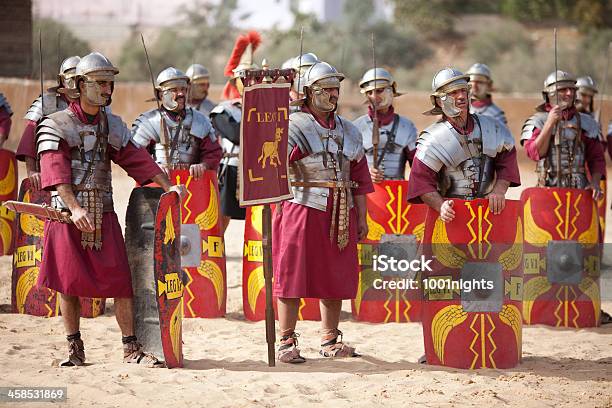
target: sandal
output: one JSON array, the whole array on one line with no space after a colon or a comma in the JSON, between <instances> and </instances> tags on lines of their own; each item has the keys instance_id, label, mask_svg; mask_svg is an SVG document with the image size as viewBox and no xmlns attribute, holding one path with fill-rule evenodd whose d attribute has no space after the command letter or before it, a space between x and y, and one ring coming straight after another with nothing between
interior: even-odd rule
<instances>
[{"instance_id":1,"label":"sandal","mask_svg":"<svg viewBox=\"0 0 612 408\"><path fill-rule=\"evenodd\" d=\"M142 364L149 368L165 368L166 366L164 362L159 360L151 353L147 353L142 350L143 346L136 341L132 341L123 345L124 353L124 363Z\"/></svg>"},{"instance_id":2,"label":"sandal","mask_svg":"<svg viewBox=\"0 0 612 408\"><path fill-rule=\"evenodd\" d=\"M85 358L84 345L83 341L79 338L80 339L69 340L68 342L69 354L68 358L64 360L59 363L59 367L67 367L82 366L85 362Z\"/></svg>"},{"instance_id":3,"label":"sandal","mask_svg":"<svg viewBox=\"0 0 612 408\"><path fill-rule=\"evenodd\" d=\"M355 348L347 345L343 343L342 338L343 334L340 330L336 329L337 336L334 338L322 344L321 345L320 355L327 358L359 357L361 357L361 355L355 352ZM340 341L338 341L338 337L340 337Z\"/></svg>"},{"instance_id":4,"label":"sandal","mask_svg":"<svg viewBox=\"0 0 612 408\"><path fill-rule=\"evenodd\" d=\"M307 360L300 355L300 351L297 347L298 343L297 337L299 337L299 334L294 332L293 334L287 335L281 337L280 344L277 355L277 360L284 363L295 364L303 363Z\"/></svg>"},{"instance_id":5,"label":"sandal","mask_svg":"<svg viewBox=\"0 0 612 408\"><path fill-rule=\"evenodd\" d=\"M612 316L606 312L602 310L601 309L600 318L600 323L601 325L610 324L612 323Z\"/></svg>"}]
</instances>

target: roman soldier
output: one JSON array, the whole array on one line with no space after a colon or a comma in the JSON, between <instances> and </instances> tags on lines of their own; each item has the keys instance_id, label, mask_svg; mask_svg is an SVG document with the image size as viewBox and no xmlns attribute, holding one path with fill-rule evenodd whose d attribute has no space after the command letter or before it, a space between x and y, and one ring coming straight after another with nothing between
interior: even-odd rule
<instances>
[{"instance_id":1,"label":"roman soldier","mask_svg":"<svg viewBox=\"0 0 612 408\"><path fill-rule=\"evenodd\" d=\"M424 114L429 115L442 115L442 118L422 131L417 141L417 149L411 170L409 182L408 200L416 203L423 202L439 212L441 220L448 223L454 219L453 201L445 198L458 198L466 200L478 198L488 198L490 208L494 214L501 213L505 205L505 195L508 187L521 185L513 138L506 127L499 121L483 114L469 113L468 81L470 77L453 68L446 68L437 72L433 79L430 100L434 107Z\"/></svg>"},{"instance_id":2,"label":"roman soldier","mask_svg":"<svg viewBox=\"0 0 612 408\"><path fill-rule=\"evenodd\" d=\"M305 98L301 99L301 111L291 114L289 120L289 147L290 177L294 198L279 205L273 221L273 259L274 281L273 294L278 297L278 312L281 338L277 357L280 362L299 363L306 361L299 353L295 329L301 298L319 298L322 318L322 337L320 354L326 357L341 357L356 356L355 349L342 342L342 332L338 329L342 300L355 298L359 271L356 242L367 235L366 210L366 194L373 191L359 130L348 120L336 114L340 85L345 76L327 63L318 61L303 74Z\"/></svg>"},{"instance_id":3,"label":"roman soldier","mask_svg":"<svg viewBox=\"0 0 612 408\"><path fill-rule=\"evenodd\" d=\"M39 166L37 161L36 146L36 129L43 117L67 108L70 102L78 98L78 93L75 82L75 74L76 66L80 60L80 56L72 56L65 59L61 64L57 80L58 82L57 86L49 89L48 92L34 100L24 117L26 123L16 154L17 160L24 161L26 165L26 170L32 186L36 190L41 189L41 179Z\"/></svg>"},{"instance_id":4,"label":"roman soldier","mask_svg":"<svg viewBox=\"0 0 612 408\"><path fill-rule=\"evenodd\" d=\"M589 76L585 76L577 78L576 85L577 88L576 93L576 108L578 112L585 113L593 116L595 112L594 111L594 102L595 94L599 93L594 80Z\"/></svg>"},{"instance_id":5,"label":"roman soldier","mask_svg":"<svg viewBox=\"0 0 612 408\"><path fill-rule=\"evenodd\" d=\"M187 69L186 74L189 78L190 82L190 87L189 98L187 106L195 109L203 114L208 118L212 110L216 104L208 98L210 83L210 74L207 68L200 64L192 64Z\"/></svg>"},{"instance_id":6,"label":"roman soldier","mask_svg":"<svg viewBox=\"0 0 612 408\"><path fill-rule=\"evenodd\" d=\"M13 113L6 97L0 92L0 149L2 148L9 136L12 122L11 117Z\"/></svg>"},{"instance_id":7,"label":"roman soldier","mask_svg":"<svg viewBox=\"0 0 612 408\"><path fill-rule=\"evenodd\" d=\"M299 55L291 59L290 62L289 68L296 70L296 75L293 81L290 91L290 102L297 101L303 98L304 94L303 87L303 75L309 67L316 63L320 62L319 58L314 53L305 53L300 56ZM293 111L299 110L299 104L291 107Z\"/></svg>"},{"instance_id":8,"label":"roman soldier","mask_svg":"<svg viewBox=\"0 0 612 408\"><path fill-rule=\"evenodd\" d=\"M365 95L368 101L368 113L356 119L354 123L362 134L364 147L373 183L380 183L383 179L396 180L403 180L407 161L411 165L416 149L417 129L411 120L394 113L393 98L401 95L397 90L397 85L390 73L382 68L374 68L367 71L360 80L361 93ZM379 126L380 141L377 147L379 151L376 167L373 162L373 122L375 118L378 122Z\"/></svg>"},{"instance_id":9,"label":"roman soldier","mask_svg":"<svg viewBox=\"0 0 612 408\"><path fill-rule=\"evenodd\" d=\"M43 256L38 284L60 292L60 307L68 342L68 358L60 363L60 367L79 366L85 363L84 346L79 329L79 297L114 297L116 318L121 330L125 362L157 367L164 365L153 356L143 351L134 334L132 291L131 276L120 226L114 210L111 173L111 161L119 165L141 184L150 181L156 182L165 190L184 194L184 186L172 186L166 176L144 149L137 148L130 140L130 132L120 117L102 108L110 104L114 86L115 75L119 72L104 55L94 52L82 58L76 66L74 79L79 98L70 102L69 107L44 116L36 131L37 151L40 158L42 188L52 191L52 207L69 212L72 224L46 220L45 227Z\"/></svg>"},{"instance_id":10,"label":"roman soldier","mask_svg":"<svg viewBox=\"0 0 612 408\"><path fill-rule=\"evenodd\" d=\"M576 80L572 74L564 71L558 71L547 75L542 92L545 101L536 108L536 113L527 119L522 129L521 142L529 158L537 162L538 186L543 187L576 188L580 189L589 188L593 189L593 199L598 199L602 193L599 180L605 175L605 160L603 148L600 139L600 127L593 117L588 114L578 112L575 106ZM590 172L590 182L587 177L586 170L587 166ZM559 103L554 104L556 97Z\"/></svg>"},{"instance_id":11,"label":"roman soldier","mask_svg":"<svg viewBox=\"0 0 612 408\"><path fill-rule=\"evenodd\" d=\"M244 87L238 73L243 70L257 68L253 61L253 54L261 42L259 33L252 31L238 37L229 60L224 70L224 75L230 78L223 89L222 100L209 114L214 127L221 140L224 159L219 172L220 197L221 209L224 220L224 232L229 224L230 219L245 219L246 210L238 205L238 170L239 158L240 126L242 111L242 91Z\"/></svg>"},{"instance_id":12,"label":"roman soldier","mask_svg":"<svg viewBox=\"0 0 612 408\"><path fill-rule=\"evenodd\" d=\"M221 148L216 138L214 130L210 121L206 116L194 107L186 107L186 97L189 85L189 77L179 70L173 67L169 67L160 72L156 80L156 96L161 103L161 109L154 108L140 115L135 121L132 127L132 140L134 144L140 147L153 149L156 163L165 170L182 168L189 169L192 176L196 179L201 178L205 170L217 170L222 154Z\"/></svg>"},{"instance_id":13,"label":"roman soldier","mask_svg":"<svg viewBox=\"0 0 612 408\"><path fill-rule=\"evenodd\" d=\"M490 70L487 65L480 63L476 63L470 67L466 73L469 77L470 89L470 112L492 117L500 121L505 125L507 125L505 114L492 100L493 82Z\"/></svg>"}]
</instances>

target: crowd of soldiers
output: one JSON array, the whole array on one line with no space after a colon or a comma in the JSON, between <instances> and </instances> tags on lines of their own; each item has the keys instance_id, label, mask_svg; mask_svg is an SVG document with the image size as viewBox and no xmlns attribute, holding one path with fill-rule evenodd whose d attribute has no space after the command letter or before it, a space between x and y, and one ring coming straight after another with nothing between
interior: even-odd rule
<instances>
[{"instance_id":1,"label":"crowd of soldiers","mask_svg":"<svg viewBox=\"0 0 612 408\"><path fill-rule=\"evenodd\" d=\"M338 99L344 75L311 52L289 59L282 67L297 70L290 94L292 110L289 120L289 165L294 198L278 205L273 224L274 295L278 297L280 337L277 359L288 364L306 361L299 351L297 327L299 298L320 298L322 357L357 357L356 349L343 342L339 324L342 299L354 299L358 284L357 243L368 234L366 197L380 181L409 179L408 201L425 204L439 212L440 219L449 224L455 217L452 198L469 200L486 197L494 215L504 211L507 188L520 185L516 147L503 111L492 101L493 81L489 68L481 63L473 64L465 74L454 68L443 68L433 76L428 115L435 116L433 123L419 133L410 119L395 113L394 100L401 94L389 70L378 67L367 70L358 84L368 103L368 112L352 121L337 114ZM25 128L17 152L18 160L24 161L32 188L51 190L53 207L70 210L72 225L47 220L39 284L58 291L68 345L68 357L61 366L77 366L85 364L84 346L79 329L79 297L115 297L115 313L122 335L125 362L157 367L164 365L153 355L145 351L135 336L130 272L121 230L114 210L111 183L111 161L122 167L141 185L152 183L183 196L186 189L169 181L168 169L184 168L197 180L208 170L218 171L224 229L231 219L245 219L245 212L237 200L242 83L238 72L256 68L252 54L260 39L250 36L247 47L229 62L224 74L229 78L218 105L208 98L209 72L202 64L192 64L185 72L170 66L159 73L155 81L155 96L161 106L140 114L129 129L118 115L111 111L111 99L118 69L101 53L69 57L61 63L57 87L38 97L27 111ZM520 139L528 157L538 162L538 185L592 190L594 200L601 196L600 180L605 177L605 140L593 111L593 96L598 91L591 77L576 78L566 71L555 71L545 78L542 103L524 124ZM9 135L11 111L5 98L0 94L0 147ZM562 120L561 143L551 143L556 125ZM170 136L170 150L161 144L164 133ZM373 126L379 127L379 140L373 140Z\"/></svg>"}]
</instances>

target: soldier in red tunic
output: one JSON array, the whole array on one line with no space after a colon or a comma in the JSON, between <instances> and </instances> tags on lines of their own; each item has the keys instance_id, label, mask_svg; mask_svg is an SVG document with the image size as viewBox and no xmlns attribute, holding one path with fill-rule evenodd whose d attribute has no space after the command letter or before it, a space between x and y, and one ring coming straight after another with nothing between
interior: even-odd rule
<instances>
[{"instance_id":1,"label":"soldier in red tunic","mask_svg":"<svg viewBox=\"0 0 612 408\"><path fill-rule=\"evenodd\" d=\"M356 356L355 349L342 342L342 333L338 329L342 300L355 298L358 282L357 241L367 235L366 210L366 194L374 190L371 180L359 130L348 120L336 114L340 83L344 76L326 62L318 62L311 66L303 75L305 95L301 111L291 114L289 120L289 151L290 175L294 198L279 205L273 224L273 245L274 295L278 297L278 309L281 339L277 360L288 363L300 363L305 361L297 348L297 334L295 330L298 315L300 298L320 298L322 333L321 355L328 357L341 357Z\"/></svg>"},{"instance_id":2,"label":"soldier in red tunic","mask_svg":"<svg viewBox=\"0 0 612 408\"><path fill-rule=\"evenodd\" d=\"M130 132L119 116L107 112L103 107L110 104L117 70L105 56L94 52L82 58L76 68L76 83L80 93L79 99L72 102L68 108L44 117L37 129L37 151L40 157L42 188L52 190L52 207L70 211L73 224L65 224L49 220L45 223L42 264L38 284L60 292L60 307L67 336L69 353L68 358L61 362L60 366L79 366L85 363L84 347L79 329L80 315L79 297L114 297L116 318L123 336L124 362L144 364L151 367L164 366L152 355L144 352L134 335L134 331L131 278L122 234L113 206L111 175L111 161L121 166L139 183L154 181L167 191L173 190L183 195L184 186L173 186L145 149L139 149L130 142Z\"/></svg>"},{"instance_id":3,"label":"soldier in red tunic","mask_svg":"<svg viewBox=\"0 0 612 408\"><path fill-rule=\"evenodd\" d=\"M8 138L10 131L12 122L11 117L13 113L9 104L7 100L4 95L0 93L0 148L2 148L5 142Z\"/></svg>"}]
</instances>

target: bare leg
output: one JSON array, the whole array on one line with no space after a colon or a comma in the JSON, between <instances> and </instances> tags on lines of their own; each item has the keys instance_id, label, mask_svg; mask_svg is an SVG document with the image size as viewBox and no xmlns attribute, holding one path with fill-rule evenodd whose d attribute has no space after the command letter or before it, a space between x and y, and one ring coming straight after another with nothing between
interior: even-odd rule
<instances>
[{"instance_id":1,"label":"bare leg","mask_svg":"<svg viewBox=\"0 0 612 408\"><path fill-rule=\"evenodd\" d=\"M123 336L133 336L134 334L133 298L114 298L115 309L116 319L117 321Z\"/></svg>"},{"instance_id":2,"label":"bare leg","mask_svg":"<svg viewBox=\"0 0 612 408\"><path fill-rule=\"evenodd\" d=\"M231 217L223 215L222 217L223 227L223 232L224 234L226 230L229 225L230 221L231 221Z\"/></svg>"},{"instance_id":3,"label":"bare leg","mask_svg":"<svg viewBox=\"0 0 612 408\"><path fill-rule=\"evenodd\" d=\"M336 337L338 328L342 304L342 300L334 299L320 299L320 309L322 321L322 330L323 334L322 339L323 343Z\"/></svg>"},{"instance_id":4,"label":"bare leg","mask_svg":"<svg viewBox=\"0 0 612 408\"><path fill-rule=\"evenodd\" d=\"M75 296L66 295L60 293L60 308L66 333L70 335L74 334L78 332L80 327L80 316L81 308L79 298Z\"/></svg>"},{"instance_id":5,"label":"bare leg","mask_svg":"<svg viewBox=\"0 0 612 408\"><path fill-rule=\"evenodd\" d=\"M279 323L281 336L289 335L295 331L295 329L298 317L300 299L294 298L278 298L277 304L278 308Z\"/></svg>"}]
</instances>

